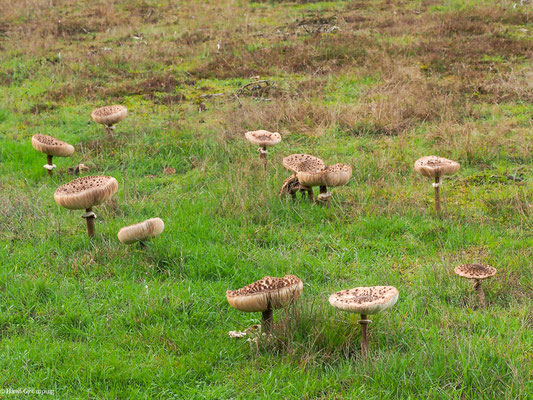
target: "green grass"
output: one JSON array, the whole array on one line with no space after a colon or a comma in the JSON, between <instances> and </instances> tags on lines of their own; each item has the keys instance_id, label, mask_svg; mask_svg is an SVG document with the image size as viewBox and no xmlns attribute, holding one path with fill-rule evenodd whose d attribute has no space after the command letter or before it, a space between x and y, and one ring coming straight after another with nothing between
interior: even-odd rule
<instances>
[{"instance_id":1,"label":"green grass","mask_svg":"<svg viewBox=\"0 0 533 400\"><path fill-rule=\"evenodd\" d=\"M485 41L498 37L510 46L525 38L501 38L500 14L518 31L527 9L508 10L509 2L470 1L464 6L455 1L388 4L377 0L369 2L224 2L219 3L127 2L114 8L101 3L60 1L55 10L39 6L29 14L13 5L0 20L0 198L0 389L30 388L54 391L57 398L336 399L529 399L533 390L533 170L530 98L518 82L532 70L519 51L512 58L506 47L485 48L477 54L449 53L438 75L419 69L436 57L430 48L411 47L425 39L439 47L446 36L434 28L462 13L479 11L489 28ZM241 313L229 307L224 293L266 276L296 275L304 280L303 298L291 308L275 311L275 341L260 340L258 345L227 337L230 330L242 330L260 321L260 315ZM353 166L353 177L346 186L334 189L329 208L278 197L280 185L289 174L281 165L282 157L299 151L317 155L328 164L340 162ZM87 163L91 174L111 175L120 182L112 201L97 207L96 238L88 239L80 212L59 208L52 197L57 187L71 179L67 167ZM374 317L369 328L371 358L361 361L356 316L335 311L326 300L333 291L365 285L394 285L400 291L395 307ZM460 161L461 170L443 181L443 216L434 214L431 181L413 172L414 160L432 153ZM156 216L165 220L165 231L144 249L120 244L116 235L121 227ZM470 282L454 276L453 267L466 262L485 262L499 269L498 275L484 284L488 307L480 310ZM31 147L32 134L50 134L77 147L71 159L53 158L58 167L50 178L42 167L46 158ZM281 131L284 140L269 152L267 171L263 171L256 149L243 139L244 126ZM89 119L92 108L113 102L127 105L129 114L111 136ZM341 16L338 34L295 34L291 27L297 17L321 17L321 13ZM252 77L237 68L255 56L261 77L275 84L268 94L231 96ZM89 33L55 34L57 13L73 28L79 19ZM441 88L439 101L447 96L458 101L435 111L418 112L434 100L432 87ZM211 61L228 64L229 78L197 70ZM420 34L399 18L414 16L413 7L422 13ZM169 86L150 86L145 82L168 74L176 80ZM460 26L451 30L464 41L471 37ZM116 22L110 31L97 25L106 18ZM138 44L131 35L144 33L146 44ZM164 100L178 93L185 97L171 104ZM224 96L203 99L200 95L225 92ZM196 40L193 34L203 30L207 37ZM264 54L278 61L269 67ZM467 62L468 71L453 69ZM176 174L162 173L170 165ZM278 47L281 53L262 53ZM2 37L3 21L9 34ZM425 29L437 32L428 38Z\"/></svg>"}]
</instances>

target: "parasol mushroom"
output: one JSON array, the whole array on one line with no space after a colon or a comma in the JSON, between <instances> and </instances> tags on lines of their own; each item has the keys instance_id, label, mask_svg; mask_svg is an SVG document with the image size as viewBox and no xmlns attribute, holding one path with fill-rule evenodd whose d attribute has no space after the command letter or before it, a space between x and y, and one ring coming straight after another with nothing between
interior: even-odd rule
<instances>
[{"instance_id":1,"label":"parasol mushroom","mask_svg":"<svg viewBox=\"0 0 533 400\"><path fill-rule=\"evenodd\" d=\"M434 156L426 156L416 160L414 167L417 172L426 177L431 177L435 179L433 186L435 189L435 208L438 214L440 211L440 187L442 183L441 178L444 175L453 175L459 170L460 164L454 161L445 158Z\"/></svg>"},{"instance_id":2,"label":"parasol mushroom","mask_svg":"<svg viewBox=\"0 0 533 400\"><path fill-rule=\"evenodd\" d=\"M267 276L240 289L226 292L226 297L230 305L238 310L246 312L262 312L262 327L264 332L270 332L273 324L273 309L280 309L297 300L300 296L303 290L303 283L301 279L293 275L287 275L282 278Z\"/></svg>"},{"instance_id":3,"label":"parasol mushroom","mask_svg":"<svg viewBox=\"0 0 533 400\"><path fill-rule=\"evenodd\" d=\"M112 196L118 190L118 183L115 178L107 176L88 176L75 179L59 187L54 194L54 199L58 205L68 209L85 209L85 213L81 216L87 220L87 228L89 236L94 236L95 232L94 220L96 216L92 210L93 207L102 203Z\"/></svg>"},{"instance_id":4,"label":"parasol mushroom","mask_svg":"<svg viewBox=\"0 0 533 400\"><path fill-rule=\"evenodd\" d=\"M307 187L320 186L320 191L318 200L322 202L327 203L332 194L327 191L327 187L340 186L344 185L348 182L352 175L352 169L350 166L338 163L334 165L325 167L323 170L317 171L310 171L302 170L298 171L296 175L299 183Z\"/></svg>"},{"instance_id":5,"label":"parasol mushroom","mask_svg":"<svg viewBox=\"0 0 533 400\"><path fill-rule=\"evenodd\" d=\"M267 164L267 153L268 155L267 147L273 146L279 144L281 141L281 135L276 132L271 132L264 130L259 130L255 131L249 131L245 133L245 138L253 144L259 146L258 150L265 169Z\"/></svg>"},{"instance_id":6,"label":"parasol mushroom","mask_svg":"<svg viewBox=\"0 0 533 400\"><path fill-rule=\"evenodd\" d=\"M362 319L357 322L361 325L361 350L363 358L368 357L368 349L367 326L371 321L367 319L367 315L376 314L391 307L397 302L399 294L398 290L392 286L374 286L372 287L359 287L347 290L343 290L332 294L329 298L330 304L337 309L348 312L360 314Z\"/></svg>"},{"instance_id":7,"label":"parasol mushroom","mask_svg":"<svg viewBox=\"0 0 533 400\"><path fill-rule=\"evenodd\" d=\"M454 271L457 275L464 278L474 280L474 289L476 290L481 307L484 308L486 305L484 292L481 284L483 280L488 279L494 276L498 272L494 267L484 264L464 264L456 267Z\"/></svg>"},{"instance_id":8,"label":"parasol mushroom","mask_svg":"<svg viewBox=\"0 0 533 400\"><path fill-rule=\"evenodd\" d=\"M111 133L114 129L114 125L121 121L125 119L127 115L127 107L120 105L112 105L103 107L93 110L91 114L91 118L96 122L105 126L107 133Z\"/></svg>"},{"instance_id":9,"label":"parasol mushroom","mask_svg":"<svg viewBox=\"0 0 533 400\"><path fill-rule=\"evenodd\" d=\"M312 187L302 185L297 178L297 172L307 172L312 173L322 171L325 167L325 163L320 159L314 156L306 154L293 154L286 157L284 157L282 162L284 167L294 173L283 182L280 192L280 196L286 194L290 194L294 199L296 196L296 192L299 191L308 193L310 200L314 199Z\"/></svg>"},{"instance_id":10,"label":"parasol mushroom","mask_svg":"<svg viewBox=\"0 0 533 400\"><path fill-rule=\"evenodd\" d=\"M46 170L51 177L53 169L57 167L52 161L53 156L60 157L69 157L73 154L75 150L73 146L67 143L47 135L37 134L32 136L32 145L34 149L38 151L47 155L47 164L43 165Z\"/></svg>"},{"instance_id":11,"label":"parasol mushroom","mask_svg":"<svg viewBox=\"0 0 533 400\"><path fill-rule=\"evenodd\" d=\"M152 218L142 222L121 228L117 235L120 242L129 245L138 242L140 243L141 247L145 247L144 241L145 241L158 236L164 231L164 223L162 219L158 218Z\"/></svg>"}]
</instances>

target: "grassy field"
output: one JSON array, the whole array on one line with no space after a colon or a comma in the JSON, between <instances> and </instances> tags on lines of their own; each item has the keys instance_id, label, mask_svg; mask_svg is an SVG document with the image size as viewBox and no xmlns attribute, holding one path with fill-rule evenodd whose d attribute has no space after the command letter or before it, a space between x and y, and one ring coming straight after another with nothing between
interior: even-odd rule
<instances>
[{"instance_id":1,"label":"grassy field","mask_svg":"<svg viewBox=\"0 0 533 400\"><path fill-rule=\"evenodd\" d=\"M505 0L246 1L138 0L0 0L0 389L54 390L54 395L27 394L22 398L101 399L533 399L533 6ZM229 330L242 330L259 321L261 315L241 313L229 307L224 293L261 278L295 273L304 281L304 295L295 307L275 312L275 339L254 344L228 337ZM277 196L288 173L280 163L283 156L300 152L318 155L328 164L340 162L353 166L353 177L347 186L335 188L329 208ZM89 240L80 212L58 208L52 196L58 186L74 178L67 167L85 163L91 175L111 175L120 182L114 199L97 208L97 237ZM332 291L366 285L393 285L400 290L399 300L392 309L374 317L369 329L371 360L361 361L357 316L334 311L326 301ZM461 171L444 181L442 216L434 214L431 181L413 172L414 160L430 153L460 161ZM165 221L165 232L144 250L119 244L116 233L122 227L157 215ZM454 266L471 262L491 263L500 272L485 284L487 309L479 309L471 283L452 274ZM31 147L32 134L49 134L76 146L74 157L54 160L58 167L50 179L43 168L46 158ZM244 131L259 129L281 132L283 142L270 151L267 171L263 170L256 148L244 140ZM92 109L109 104L126 105L130 113L111 136L89 118ZM266 88L245 85L256 80L266 80ZM0 392L0 398L19 398Z\"/></svg>"}]
</instances>

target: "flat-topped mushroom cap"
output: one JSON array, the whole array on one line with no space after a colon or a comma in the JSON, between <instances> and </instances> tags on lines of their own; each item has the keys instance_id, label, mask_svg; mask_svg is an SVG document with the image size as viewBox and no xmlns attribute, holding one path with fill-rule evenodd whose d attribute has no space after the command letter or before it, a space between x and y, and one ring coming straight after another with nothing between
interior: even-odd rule
<instances>
[{"instance_id":1,"label":"flat-topped mushroom cap","mask_svg":"<svg viewBox=\"0 0 533 400\"><path fill-rule=\"evenodd\" d=\"M53 156L62 157L68 157L72 155L75 150L73 146L67 143L47 135L37 134L32 136L32 145L34 149L45 154Z\"/></svg>"},{"instance_id":2,"label":"flat-topped mushroom cap","mask_svg":"<svg viewBox=\"0 0 533 400\"><path fill-rule=\"evenodd\" d=\"M414 166L415 170L424 176L431 177L440 177L444 175L451 175L456 173L460 169L460 164L454 161L444 158L435 156L426 156L421 158L416 161Z\"/></svg>"},{"instance_id":3,"label":"flat-topped mushroom cap","mask_svg":"<svg viewBox=\"0 0 533 400\"><path fill-rule=\"evenodd\" d=\"M118 183L115 178L107 176L87 176L75 179L59 187L54 194L54 198L57 204L68 209L87 209L100 204L112 196L118 190Z\"/></svg>"},{"instance_id":4,"label":"flat-topped mushroom cap","mask_svg":"<svg viewBox=\"0 0 533 400\"><path fill-rule=\"evenodd\" d=\"M325 163L320 159L314 156L306 154L293 154L283 158L283 166L290 171L295 172L305 171L308 172L319 172L325 168Z\"/></svg>"},{"instance_id":5,"label":"flat-topped mushroom cap","mask_svg":"<svg viewBox=\"0 0 533 400\"><path fill-rule=\"evenodd\" d=\"M297 277L293 275L287 275L282 278L267 276L240 289L226 292L227 299L231 306L241 311L252 312L259 312L266 311L270 307L273 309L281 308L300 297L303 289L303 282Z\"/></svg>"},{"instance_id":6,"label":"flat-topped mushroom cap","mask_svg":"<svg viewBox=\"0 0 533 400\"><path fill-rule=\"evenodd\" d=\"M455 273L460 276L469 279L479 279L479 280L491 278L493 276L497 273L497 270L491 266L484 264L462 264L464 265L457 266L454 270Z\"/></svg>"},{"instance_id":7,"label":"flat-topped mushroom cap","mask_svg":"<svg viewBox=\"0 0 533 400\"><path fill-rule=\"evenodd\" d=\"M91 118L96 122L107 126L111 126L121 121L126 118L127 114L127 108L121 105L112 105L96 109L91 113Z\"/></svg>"},{"instance_id":8,"label":"flat-topped mushroom cap","mask_svg":"<svg viewBox=\"0 0 533 400\"><path fill-rule=\"evenodd\" d=\"M297 172L297 176L298 180L302 185L311 187L316 186L326 186L331 187L344 185L348 182L352 175L352 170L350 166L338 163L334 165L326 167L323 170L314 172L302 171Z\"/></svg>"},{"instance_id":9,"label":"flat-topped mushroom cap","mask_svg":"<svg viewBox=\"0 0 533 400\"><path fill-rule=\"evenodd\" d=\"M281 142L281 135L276 132L271 132L264 130L259 130L255 131L249 131L245 133L246 139L251 142L251 143L260 147L266 147L275 145Z\"/></svg>"},{"instance_id":10,"label":"flat-topped mushroom cap","mask_svg":"<svg viewBox=\"0 0 533 400\"><path fill-rule=\"evenodd\" d=\"M371 287L359 287L334 293L329 297L329 301L332 306L340 310L362 314L376 314L393 306L397 301L399 294L398 290L392 286L375 286Z\"/></svg>"},{"instance_id":11,"label":"flat-topped mushroom cap","mask_svg":"<svg viewBox=\"0 0 533 400\"><path fill-rule=\"evenodd\" d=\"M152 218L142 222L121 228L118 233L118 237L119 241L125 244L132 244L136 242L145 240L159 236L163 232L164 228L164 223L162 219L158 218Z\"/></svg>"}]
</instances>

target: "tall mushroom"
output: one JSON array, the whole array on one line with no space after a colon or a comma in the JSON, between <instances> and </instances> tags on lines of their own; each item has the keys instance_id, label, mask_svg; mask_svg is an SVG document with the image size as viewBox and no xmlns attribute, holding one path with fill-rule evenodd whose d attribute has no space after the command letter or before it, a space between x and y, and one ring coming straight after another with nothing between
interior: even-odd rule
<instances>
[{"instance_id":1,"label":"tall mushroom","mask_svg":"<svg viewBox=\"0 0 533 400\"><path fill-rule=\"evenodd\" d=\"M325 167L323 170L317 171L312 171L302 170L298 171L296 175L299 183L307 187L319 186L320 190L318 198L319 202L327 203L332 194L327 191L327 187L341 186L346 184L352 176L352 169L350 166L338 163L334 165Z\"/></svg>"},{"instance_id":2,"label":"tall mushroom","mask_svg":"<svg viewBox=\"0 0 533 400\"><path fill-rule=\"evenodd\" d=\"M444 158L435 156L426 156L421 158L416 161L414 167L417 172L424 176L434 178L435 182L433 184L435 191L435 208L437 212L440 212L440 195L441 177L445 175L453 175L459 170L460 164L454 161Z\"/></svg>"},{"instance_id":3,"label":"tall mushroom","mask_svg":"<svg viewBox=\"0 0 533 400\"><path fill-rule=\"evenodd\" d=\"M38 151L47 155L47 164L43 165L46 170L51 177L53 169L57 167L52 161L53 156L60 157L69 157L73 154L75 150L73 146L67 143L48 135L37 134L32 136L32 145L34 149Z\"/></svg>"},{"instance_id":4,"label":"tall mushroom","mask_svg":"<svg viewBox=\"0 0 533 400\"><path fill-rule=\"evenodd\" d=\"M142 222L121 228L117 235L120 242L129 245L138 242L140 243L141 247L145 247L144 241L145 241L158 236L164 231L164 223L162 219L158 218L152 218Z\"/></svg>"},{"instance_id":5,"label":"tall mushroom","mask_svg":"<svg viewBox=\"0 0 533 400\"><path fill-rule=\"evenodd\" d=\"M112 105L103 107L93 110L91 114L91 118L96 122L105 126L107 133L111 134L114 129L114 125L125 119L127 115L127 107L120 105Z\"/></svg>"},{"instance_id":6,"label":"tall mushroom","mask_svg":"<svg viewBox=\"0 0 533 400\"><path fill-rule=\"evenodd\" d=\"M474 288L477 293L480 304L483 309L486 305L485 296L482 286L482 280L488 279L494 276L498 272L494 267L484 264L464 264L456 267L453 271L459 276L468 279L472 279L474 282Z\"/></svg>"},{"instance_id":7,"label":"tall mushroom","mask_svg":"<svg viewBox=\"0 0 533 400\"><path fill-rule=\"evenodd\" d=\"M297 172L306 172L313 173L322 171L325 167L325 163L320 159L314 156L306 154L294 154L284 157L282 162L284 167L294 173L283 182L280 192L280 196L287 194L290 194L294 199L296 196L296 192L299 191L308 193L310 199L313 200L314 198L312 187L306 186L300 183L297 177Z\"/></svg>"},{"instance_id":8,"label":"tall mushroom","mask_svg":"<svg viewBox=\"0 0 533 400\"><path fill-rule=\"evenodd\" d=\"M246 139L256 146L259 146L258 150L265 169L267 165L267 153L268 155L267 147L273 146L279 144L281 141L281 135L276 132L271 132L264 130L258 130L256 131L249 131L245 133Z\"/></svg>"},{"instance_id":9,"label":"tall mushroom","mask_svg":"<svg viewBox=\"0 0 533 400\"><path fill-rule=\"evenodd\" d=\"M303 290L303 283L301 279L293 275L287 275L282 278L267 276L240 289L226 292L226 297L230 305L238 310L246 312L262 312L262 328L264 332L270 332L273 324L273 309L280 309L293 302L299 298Z\"/></svg>"},{"instance_id":10,"label":"tall mushroom","mask_svg":"<svg viewBox=\"0 0 533 400\"><path fill-rule=\"evenodd\" d=\"M81 216L87 220L87 228L89 236L94 236L95 232L95 227L94 220L96 216L92 210L92 208L102 203L112 196L118 190L118 183L115 178L107 176L87 176L75 179L59 187L54 194L54 198L57 204L68 209L85 209L85 213Z\"/></svg>"},{"instance_id":11,"label":"tall mushroom","mask_svg":"<svg viewBox=\"0 0 533 400\"><path fill-rule=\"evenodd\" d=\"M367 315L376 314L391 307L397 302L399 294L398 290L392 286L375 286L371 287L359 287L340 291L332 294L329 298L330 304L337 309L348 312L360 314L361 318L358 322L361 326L361 350L363 358L368 357L368 349L367 326L371 321L367 319Z\"/></svg>"}]
</instances>

